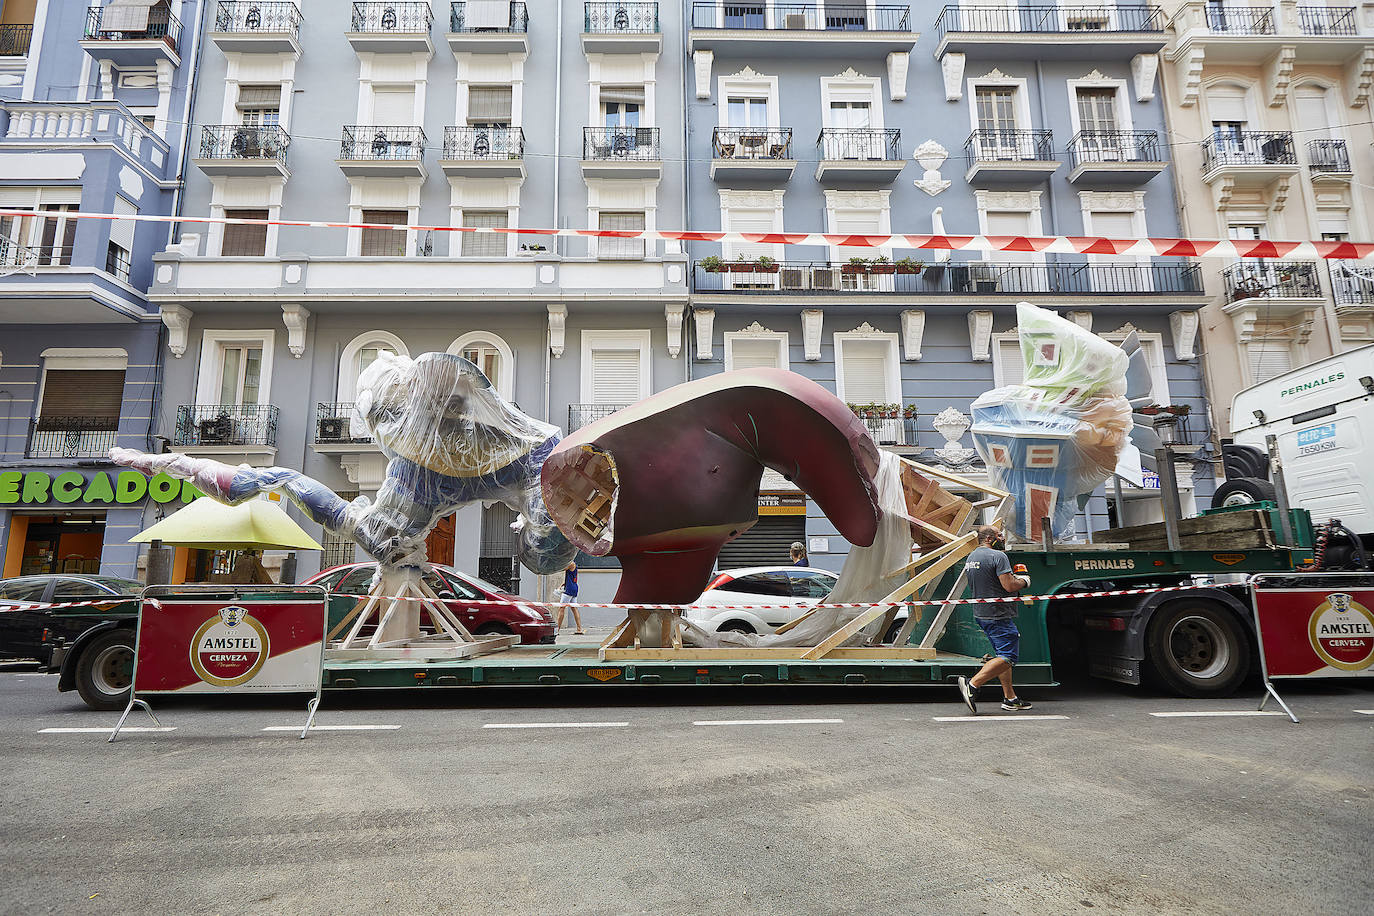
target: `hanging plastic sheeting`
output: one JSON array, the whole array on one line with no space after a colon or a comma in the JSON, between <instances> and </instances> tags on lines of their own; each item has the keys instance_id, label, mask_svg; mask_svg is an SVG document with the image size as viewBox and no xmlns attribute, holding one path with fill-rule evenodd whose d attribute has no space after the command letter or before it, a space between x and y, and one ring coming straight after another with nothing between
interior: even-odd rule
<instances>
[{"instance_id":1,"label":"hanging plastic sheeting","mask_svg":"<svg viewBox=\"0 0 1374 916\"><path fill-rule=\"evenodd\" d=\"M1041 518L1051 518L1051 531L1056 538L1069 537L1080 502L1113 473L1122 450L1128 445L1133 422L1131 406L1125 395L1129 357L1123 350L1050 311L1022 302L1017 305L1017 325L1025 372L1022 384L1005 386L983 394L972 405L974 445L987 466L991 482L1011 493L1015 502L1014 535L1032 540L1041 538Z\"/></svg>"},{"instance_id":2,"label":"hanging plastic sheeting","mask_svg":"<svg viewBox=\"0 0 1374 916\"><path fill-rule=\"evenodd\" d=\"M851 546L836 586L823 602L838 604L875 603L890 594L906 581L906 574L888 578L888 574L910 562L912 544L911 525L906 516L906 505L901 479L901 459L891 452L881 451L878 471L874 477L881 514L873 543L869 546ZM684 644L702 647L792 647L816 645L865 610L861 608L822 608L794 628L782 634L755 635L732 631L718 632L708 631L684 618L683 627ZM881 618L847 641L846 645L861 644L878 634ZM796 616L800 617L808 608L798 605Z\"/></svg>"},{"instance_id":3,"label":"hanging plastic sheeting","mask_svg":"<svg viewBox=\"0 0 1374 916\"><path fill-rule=\"evenodd\" d=\"M324 485L292 469L232 467L216 461L177 454L148 455L125 449L112 449L111 460L150 473L161 471L193 482L206 496L235 505L268 490L281 490L325 529L357 542L370 555L387 565L413 565L424 561L424 538L441 517L470 502L502 502L519 514L520 561L537 574L551 574L565 567L576 551L548 517L540 489L540 469L560 438L558 429L524 415L503 400L483 373L470 361L450 354L428 353L414 359L383 354L359 376L356 410L389 462L375 501L362 496L348 503Z\"/></svg>"}]
</instances>

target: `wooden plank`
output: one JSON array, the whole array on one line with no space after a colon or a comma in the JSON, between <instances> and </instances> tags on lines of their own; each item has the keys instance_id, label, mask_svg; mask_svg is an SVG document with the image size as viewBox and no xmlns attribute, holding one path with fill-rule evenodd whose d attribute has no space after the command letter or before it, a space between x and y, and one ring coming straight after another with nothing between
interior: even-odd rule
<instances>
[{"instance_id":1,"label":"wooden plank","mask_svg":"<svg viewBox=\"0 0 1374 916\"><path fill-rule=\"evenodd\" d=\"M968 532L960 538L956 548L930 565L906 583L882 599L882 603L895 603L905 600L929 582L933 581L956 563L964 559L976 546L976 532Z\"/></svg>"},{"instance_id":2,"label":"wooden plank","mask_svg":"<svg viewBox=\"0 0 1374 916\"><path fill-rule=\"evenodd\" d=\"M809 660L815 660L825 656L829 651L836 648L855 635L866 626L886 613L886 609L882 607L875 607L864 611L815 646L807 649L802 654L802 658Z\"/></svg>"},{"instance_id":3,"label":"wooden plank","mask_svg":"<svg viewBox=\"0 0 1374 916\"><path fill-rule=\"evenodd\" d=\"M884 575L884 579L893 577L916 569L939 558L949 551L958 547L967 535L966 533L959 538L932 550L902 567Z\"/></svg>"},{"instance_id":4,"label":"wooden plank","mask_svg":"<svg viewBox=\"0 0 1374 916\"><path fill-rule=\"evenodd\" d=\"M922 620L924 615L924 606L918 605L911 605L908 616L893 642L897 646L904 646L908 644L913 631L916 624ZM963 575L961 572L961 581Z\"/></svg>"},{"instance_id":5,"label":"wooden plank","mask_svg":"<svg viewBox=\"0 0 1374 916\"><path fill-rule=\"evenodd\" d=\"M800 655L807 647L709 648L685 647L681 649L637 649L607 648L603 661L768 661L783 660L808 661ZM936 656L935 650L915 646L895 647L838 647L818 661L825 662L845 660L929 660Z\"/></svg>"},{"instance_id":6,"label":"wooden plank","mask_svg":"<svg viewBox=\"0 0 1374 916\"><path fill-rule=\"evenodd\" d=\"M958 605L967 581L966 572L961 572L946 598L927 632L920 643L922 647L933 649L936 642L942 634L949 618Z\"/></svg>"},{"instance_id":7,"label":"wooden plank","mask_svg":"<svg viewBox=\"0 0 1374 916\"><path fill-rule=\"evenodd\" d=\"M817 613L820 609L813 607L798 617L781 625L774 631L774 635L779 635L787 632L793 629Z\"/></svg>"},{"instance_id":8,"label":"wooden plank","mask_svg":"<svg viewBox=\"0 0 1374 916\"><path fill-rule=\"evenodd\" d=\"M968 478L953 474L932 466L925 465L911 460L907 458L899 456L901 461L911 466L920 473L937 477L967 488L999 497L1006 497L1010 495L1008 492L984 483L979 483Z\"/></svg>"}]
</instances>

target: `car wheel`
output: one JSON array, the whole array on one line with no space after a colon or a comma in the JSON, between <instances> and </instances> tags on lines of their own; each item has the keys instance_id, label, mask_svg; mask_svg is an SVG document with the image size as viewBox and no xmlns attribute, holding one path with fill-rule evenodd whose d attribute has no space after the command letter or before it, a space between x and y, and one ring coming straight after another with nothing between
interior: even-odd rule
<instances>
[{"instance_id":1,"label":"car wheel","mask_svg":"<svg viewBox=\"0 0 1374 916\"><path fill-rule=\"evenodd\" d=\"M717 627L717 632L737 632L749 634L753 634L757 631L751 625L743 621L729 621Z\"/></svg>"},{"instance_id":2,"label":"car wheel","mask_svg":"<svg viewBox=\"0 0 1374 916\"><path fill-rule=\"evenodd\" d=\"M1159 608L1150 620L1146 638L1146 659L1153 680L1159 685L1179 695L1199 698L1229 696L1239 687L1248 673L1250 665L1250 641L1239 620L1221 606L1205 601L1181 601Z\"/></svg>"},{"instance_id":3,"label":"car wheel","mask_svg":"<svg viewBox=\"0 0 1374 916\"><path fill-rule=\"evenodd\" d=\"M91 708L106 711L123 709L127 706L132 686L135 636L131 630L115 629L95 637L85 648L77 662L75 677L77 690L84 702Z\"/></svg>"},{"instance_id":4,"label":"car wheel","mask_svg":"<svg viewBox=\"0 0 1374 916\"><path fill-rule=\"evenodd\" d=\"M905 622L904 620L897 620L892 624L884 635L882 642L885 644L894 644Z\"/></svg>"},{"instance_id":5,"label":"car wheel","mask_svg":"<svg viewBox=\"0 0 1374 916\"><path fill-rule=\"evenodd\" d=\"M494 635L514 635L512 630L508 627L502 624L496 623L488 623L473 631L475 636Z\"/></svg>"},{"instance_id":6,"label":"car wheel","mask_svg":"<svg viewBox=\"0 0 1374 916\"><path fill-rule=\"evenodd\" d=\"M1276 497L1275 485L1270 482L1259 478L1242 477L1225 481L1216 489L1211 502L1213 508L1242 506L1263 501L1274 501Z\"/></svg>"}]
</instances>

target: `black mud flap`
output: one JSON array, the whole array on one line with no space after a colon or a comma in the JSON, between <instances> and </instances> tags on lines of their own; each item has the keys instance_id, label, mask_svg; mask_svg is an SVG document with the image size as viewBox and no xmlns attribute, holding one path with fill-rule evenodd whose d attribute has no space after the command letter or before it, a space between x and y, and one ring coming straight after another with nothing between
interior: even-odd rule
<instances>
[{"instance_id":1,"label":"black mud flap","mask_svg":"<svg viewBox=\"0 0 1374 916\"><path fill-rule=\"evenodd\" d=\"M1090 659L1088 669L1091 676L1121 683L1133 685L1139 685L1141 681L1141 664L1140 660L1109 656L1098 656Z\"/></svg>"}]
</instances>

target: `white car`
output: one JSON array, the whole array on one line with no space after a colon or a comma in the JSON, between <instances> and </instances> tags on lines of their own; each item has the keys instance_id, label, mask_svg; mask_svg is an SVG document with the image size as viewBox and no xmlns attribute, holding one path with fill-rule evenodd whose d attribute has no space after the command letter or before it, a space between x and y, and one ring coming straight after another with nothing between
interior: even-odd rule
<instances>
[{"instance_id":1,"label":"white car","mask_svg":"<svg viewBox=\"0 0 1374 916\"><path fill-rule=\"evenodd\" d=\"M686 614L687 619L710 630L770 634L777 627L800 615L804 607L823 601L837 583L837 575L827 570L807 567L778 566L742 568L720 572Z\"/></svg>"}]
</instances>

